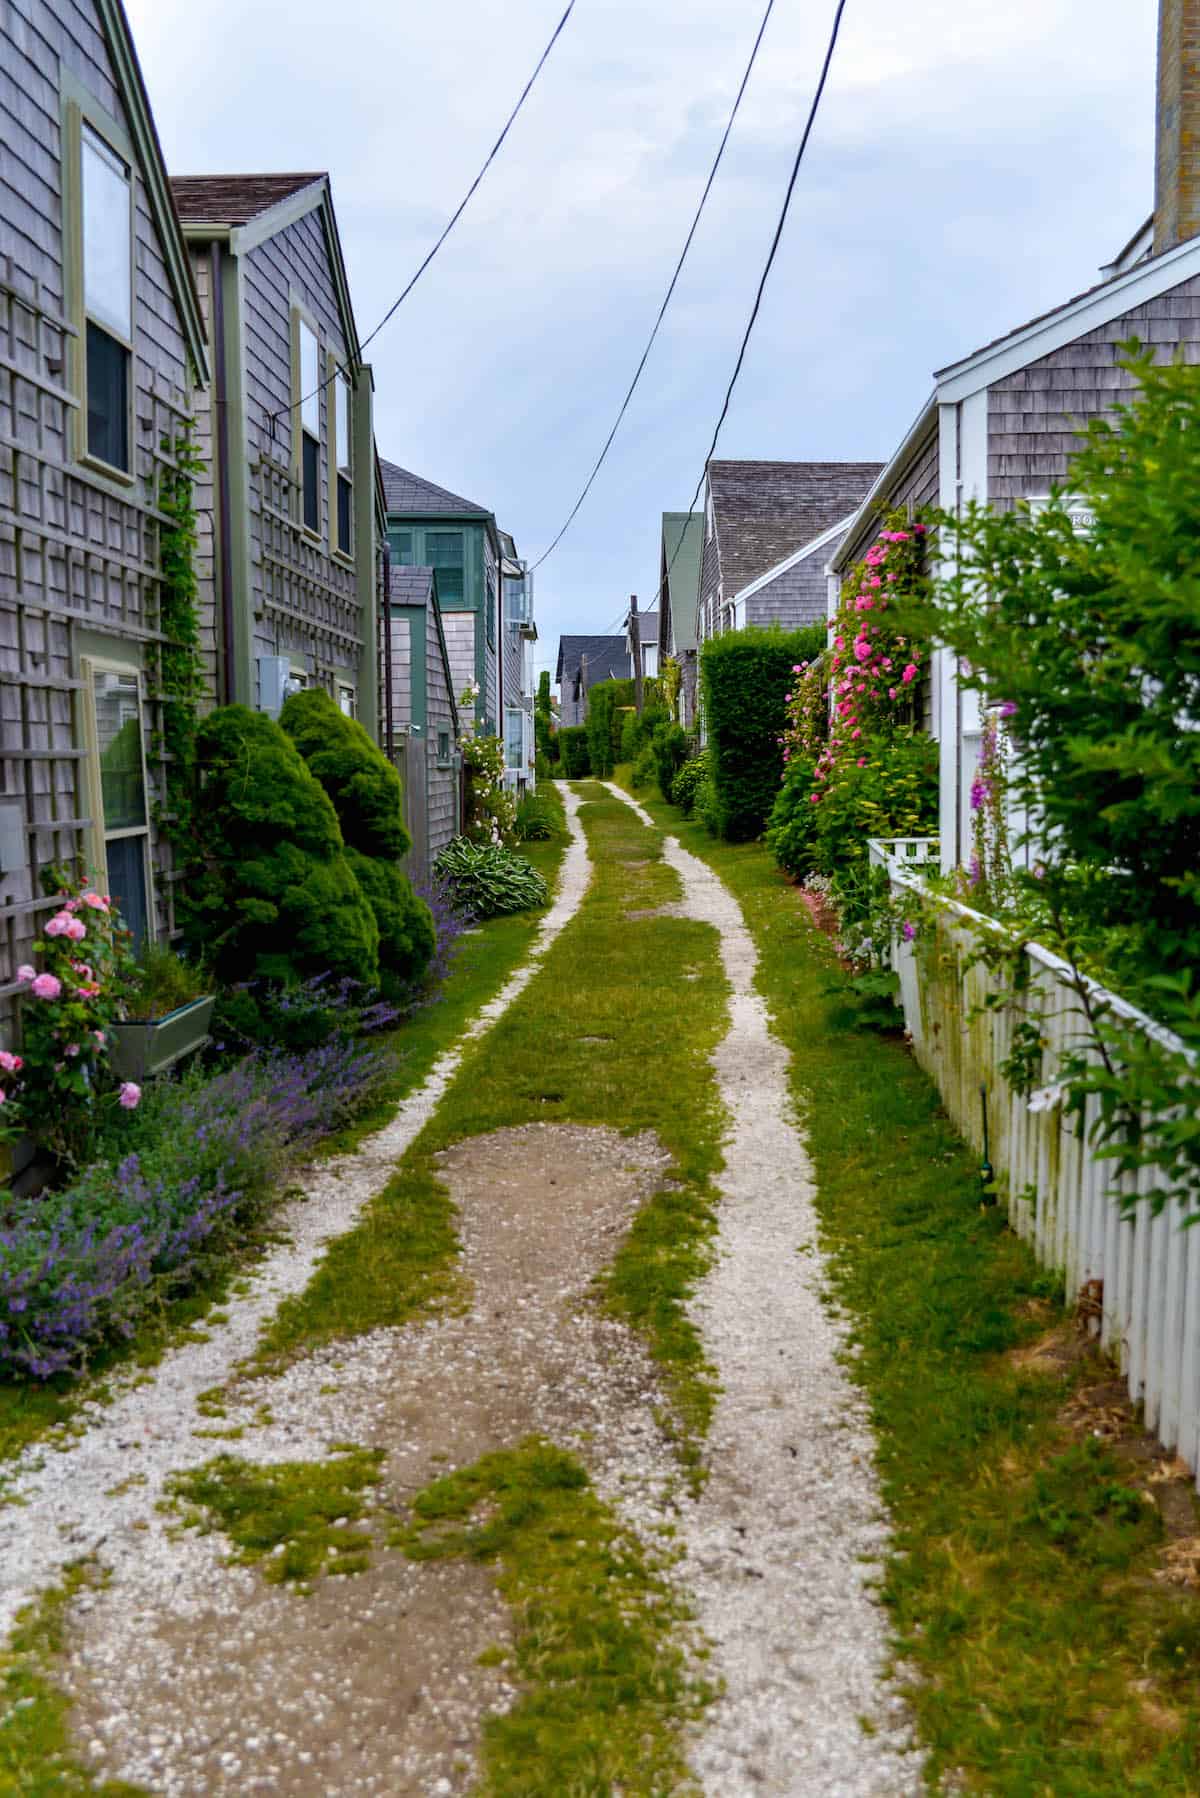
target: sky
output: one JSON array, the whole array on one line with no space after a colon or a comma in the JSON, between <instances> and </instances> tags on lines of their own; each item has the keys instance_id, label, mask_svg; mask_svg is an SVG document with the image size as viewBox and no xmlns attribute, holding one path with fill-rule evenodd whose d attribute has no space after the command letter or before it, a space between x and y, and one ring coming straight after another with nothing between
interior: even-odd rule
<instances>
[{"instance_id":1,"label":"sky","mask_svg":"<svg viewBox=\"0 0 1200 1798\"><path fill-rule=\"evenodd\" d=\"M827 91L718 455L769 459L886 460L928 396L932 371L1086 287L1149 214L1152 203L1156 4L1142 0L850 0ZM491 509L530 562L549 545L573 504L609 430L661 302L753 42L765 0L580 0L494 166L444 249L368 353L376 378L376 436L382 455ZM171 173L329 170L360 336L376 326L465 193L559 18L565 0L400 0L249 0L126 0ZM539 665L553 668L559 633L617 629L633 592L644 611L656 594L661 512L686 508L696 487L778 213L833 18L834 0L779 0L696 242L638 392L584 510L535 578Z\"/></svg>"}]
</instances>

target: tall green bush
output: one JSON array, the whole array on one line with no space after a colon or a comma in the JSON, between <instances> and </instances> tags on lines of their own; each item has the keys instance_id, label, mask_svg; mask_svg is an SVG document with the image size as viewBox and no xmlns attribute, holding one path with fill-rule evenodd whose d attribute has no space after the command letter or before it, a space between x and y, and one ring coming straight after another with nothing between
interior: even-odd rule
<instances>
[{"instance_id":1,"label":"tall green bush","mask_svg":"<svg viewBox=\"0 0 1200 1798\"><path fill-rule=\"evenodd\" d=\"M552 731L552 712L549 670L543 670L540 676L534 710L535 752L548 764L558 761L559 751L556 735Z\"/></svg>"},{"instance_id":2,"label":"tall green bush","mask_svg":"<svg viewBox=\"0 0 1200 1798\"><path fill-rule=\"evenodd\" d=\"M287 699L279 720L334 806L345 843L347 861L373 911L379 935L379 962L384 990L393 993L421 977L437 946L432 915L398 864L412 843L404 822L400 776L360 724L344 716L325 691L312 688Z\"/></svg>"},{"instance_id":3,"label":"tall green bush","mask_svg":"<svg viewBox=\"0 0 1200 1798\"><path fill-rule=\"evenodd\" d=\"M747 629L707 640L701 653L701 680L711 766L712 797L703 808L705 820L718 835L731 841L751 840L762 832L778 789L781 740L788 722L787 703L796 667L822 652L825 635L822 625L798 631Z\"/></svg>"},{"instance_id":4,"label":"tall green bush","mask_svg":"<svg viewBox=\"0 0 1200 1798\"><path fill-rule=\"evenodd\" d=\"M190 945L210 959L224 984L260 978L289 981L328 971L373 986L379 979L379 933L374 914L351 869L333 805L286 733L272 719L241 706L228 706L213 712L198 728L190 861L179 889L178 916Z\"/></svg>"},{"instance_id":5,"label":"tall green bush","mask_svg":"<svg viewBox=\"0 0 1200 1798\"><path fill-rule=\"evenodd\" d=\"M587 731L585 726L571 726L559 729L558 740L560 750L560 765L563 776L568 779L584 778L591 773L591 766Z\"/></svg>"},{"instance_id":6,"label":"tall green bush","mask_svg":"<svg viewBox=\"0 0 1200 1798\"><path fill-rule=\"evenodd\" d=\"M680 725L663 721L654 729L651 744L655 776L664 799L671 799L676 776L687 760L688 750L687 736Z\"/></svg>"},{"instance_id":7,"label":"tall green bush","mask_svg":"<svg viewBox=\"0 0 1200 1798\"><path fill-rule=\"evenodd\" d=\"M619 690L630 683L608 681L596 683L588 692L588 712L585 726L591 771L598 779L611 777L619 753L621 718L618 701L623 698Z\"/></svg>"}]
</instances>

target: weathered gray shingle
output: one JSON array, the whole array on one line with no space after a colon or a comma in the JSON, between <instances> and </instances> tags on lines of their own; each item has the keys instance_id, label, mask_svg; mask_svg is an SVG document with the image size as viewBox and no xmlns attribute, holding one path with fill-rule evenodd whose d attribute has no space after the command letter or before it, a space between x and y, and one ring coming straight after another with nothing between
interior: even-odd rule
<instances>
[{"instance_id":1,"label":"weathered gray shingle","mask_svg":"<svg viewBox=\"0 0 1200 1798\"><path fill-rule=\"evenodd\" d=\"M243 224L304 188L328 179L323 172L298 173L210 175L172 178L170 183L177 210L183 223Z\"/></svg>"},{"instance_id":2,"label":"weathered gray shingle","mask_svg":"<svg viewBox=\"0 0 1200 1798\"><path fill-rule=\"evenodd\" d=\"M729 600L746 585L856 510L883 467L880 463L818 463L746 461L712 461L708 468L725 598Z\"/></svg>"},{"instance_id":3,"label":"weathered gray shingle","mask_svg":"<svg viewBox=\"0 0 1200 1798\"><path fill-rule=\"evenodd\" d=\"M490 510L381 458L379 464L383 482L386 507L389 514L420 516L443 514L459 516L470 514L485 518L490 517Z\"/></svg>"},{"instance_id":4,"label":"weathered gray shingle","mask_svg":"<svg viewBox=\"0 0 1200 1798\"><path fill-rule=\"evenodd\" d=\"M558 683L573 679L580 669L583 656L588 658L588 688L609 678L629 679L632 675L631 659L623 637L617 636L560 636L556 679Z\"/></svg>"}]
</instances>

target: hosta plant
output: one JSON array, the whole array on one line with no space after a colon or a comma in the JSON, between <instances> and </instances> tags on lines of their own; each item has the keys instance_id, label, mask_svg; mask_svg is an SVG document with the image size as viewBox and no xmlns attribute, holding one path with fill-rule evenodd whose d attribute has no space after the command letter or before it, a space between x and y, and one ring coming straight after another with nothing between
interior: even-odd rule
<instances>
[{"instance_id":1,"label":"hosta plant","mask_svg":"<svg viewBox=\"0 0 1200 1798\"><path fill-rule=\"evenodd\" d=\"M435 871L453 887L457 905L481 919L543 906L547 903L549 895L546 882L527 860L498 844L473 842L460 836L440 852Z\"/></svg>"}]
</instances>

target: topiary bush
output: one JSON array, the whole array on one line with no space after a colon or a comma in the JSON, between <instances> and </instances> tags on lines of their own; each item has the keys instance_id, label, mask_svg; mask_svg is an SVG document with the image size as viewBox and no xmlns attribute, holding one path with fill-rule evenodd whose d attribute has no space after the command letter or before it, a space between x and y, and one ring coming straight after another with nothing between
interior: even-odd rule
<instances>
[{"instance_id":1,"label":"topiary bush","mask_svg":"<svg viewBox=\"0 0 1200 1798\"><path fill-rule=\"evenodd\" d=\"M681 726L668 721L660 723L653 732L651 743L654 771L660 790L665 798L671 798L674 780L687 759L688 746L686 736Z\"/></svg>"},{"instance_id":2,"label":"topiary bush","mask_svg":"<svg viewBox=\"0 0 1200 1798\"><path fill-rule=\"evenodd\" d=\"M390 998L421 977L435 953L436 939L432 916L427 905L417 897L398 860L412 845L403 818L403 796L399 775L360 724L344 715L325 691L312 688L287 699L279 721L335 807L346 848L346 859L374 914L379 936L379 962L382 987Z\"/></svg>"},{"instance_id":3,"label":"topiary bush","mask_svg":"<svg viewBox=\"0 0 1200 1798\"><path fill-rule=\"evenodd\" d=\"M562 775L569 780L587 777L592 771L586 726L573 726L560 729L557 740L560 748L560 764Z\"/></svg>"},{"instance_id":4,"label":"topiary bush","mask_svg":"<svg viewBox=\"0 0 1200 1798\"><path fill-rule=\"evenodd\" d=\"M178 890L178 915L190 947L210 961L219 980L227 985L259 978L292 981L326 971L374 986L379 976L379 931L371 908L349 865L334 806L287 734L271 719L239 705L214 710L198 729L196 741L196 784L190 858Z\"/></svg>"},{"instance_id":5,"label":"topiary bush","mask_svg":"<svg viewBox=\"0 0 1200 1798\"><path fill-rule=\"evenodd\" d=\"M712 799L705 804L705 820L717 835L731 841L745 841L759 836L770 814L778 788L780 744L788 724L787 704L798 666L818 656L824 647L825 628L816 625L799 631L747 629L707 640L701 652L701 681L711 763Z\"/></svg>"},{"instance_id":6,"label":"topiary bush","mask_svg":"<svg viewBox=\"0 0 1200 1798\"><path fill-rule=\"evenodd\" d=\"M436 873L451 884L457 908L481 919L543 906L548 902L549 894L547 883L525 858L496 843L478 844L460 836L443 849L435 865Z\"/></svg>"},{"instance_id":7,"label":"topiary bush","mask_svg":"<svg viewBox=\"0 0 1200 1798\"><path fill-rule=\"evenodd\" d=\"M697 794L701 786L709 779L710 769L708 754L706 750L683 763L673 778L669 795L671 802L680 808L689 817L695 808Z\"/></svg>"}]
</instances>

